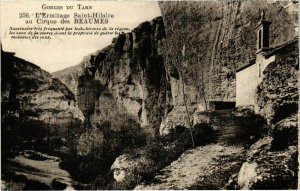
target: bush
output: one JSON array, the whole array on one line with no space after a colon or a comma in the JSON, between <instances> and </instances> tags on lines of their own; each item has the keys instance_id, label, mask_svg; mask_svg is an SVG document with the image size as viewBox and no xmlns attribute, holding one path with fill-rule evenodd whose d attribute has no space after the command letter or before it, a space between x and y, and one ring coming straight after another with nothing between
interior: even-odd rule
<instances>
[{"instance_id":1,"label":"bush","mask_svg":"<svg viewBox=\"0 0 300 191\"><path fill-rule=\"evenodd\" d=\"M125 169L126 173L124 180L120 182L112 181L109 185L109 189L132 189L138 184L142 182L148 182L152 180L157 172L161 169L172 163L175 160L185 151L192 148L192 143L191 139L190 130L186 128L182 127L176 127L168 136L162 137L157 137L149 138L146 145L142 147L134 149L128 148L124 151L125 154L121 155L113 166L114 170L118 168ZM208 124L203 123L195 125L192 129L193 137L194 135L195 146L200 146L212 141L212 127Z\"/></svg>"}]
</instances>

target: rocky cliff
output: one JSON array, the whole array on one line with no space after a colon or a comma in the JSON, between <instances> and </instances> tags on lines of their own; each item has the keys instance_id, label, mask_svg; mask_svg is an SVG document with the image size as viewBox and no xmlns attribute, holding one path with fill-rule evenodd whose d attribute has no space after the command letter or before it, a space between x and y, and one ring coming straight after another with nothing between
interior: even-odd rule
<instances>
[{"instance_id":1,"label":"rocky cliff","mask_svg":"<svg viewBox=\"0 0 300 191\"><path fill-rule=\"evenodd\" d=\"M115 38L109 46L86 57L83 62L76 68L72 68L54 73L53 75L57 76L76 92L79 106L87 120L87 126L100 127L108 124L112 129L119 130L121 126L128 123L128 119L132 119L153 134L155 131L158 132L158 127L167 106L167 97L168 85L161 49L162 44L165 39L165 33L162 18L158 17L150 22L145 22L141 24L131 32L122 34ZM81 68L84 64L83 72L81 72ZM75 89L76 82L78 84Z\"/></svg>"},{"instance_id":2,"label":"rocky cliff","mask_svg":"<svg viewBox=\"0 0 300 191\"><path fill-rule=\"evenodd\" d=\"M297 24L297 4L290 1L246 1L160 2L163 18L157 18L150 22L144 22L130 33L120 35L114 39L111 45L84 58L79 68L55 73L77 93L78 104L86 119L86 125L90 129L80 136L77 155L88 156L98 150L93 164L88 167L94 169L95 164L100 164L98 157L103 157L103 149L113 154L112 160L124 152L123 147L117 149L126 140L130 140L126 136L120 137L122 130L142 126L149 135L167 135L155 137L166 139L155 148L151 148L155 141L147 142L141 139L145 148L138 150L137 158L132 148L128 148L134 157L127 153L118 157L112 168L118 187L121 181L121 188L132 189L140 181L152 181L156 184L164 183L172 188L186 188L185 181L179 176L178 185L168 184L175 181L167 178L171 168L174 176L181 175L190 178L187 174L197 165L211 173L204 173L203 177L191 176L195 181L189 183L188 188L220 188L252 188L242 175L249 166L255 173L252 180L258 183L259 172L277 167L277 156L283 154L284 162L280 163L279 172L295 171L294 157L287 157L289 153L296 154L294 137L290 136L290 140L278 153L275 147L282 143L282 129L292 127L288 135L295 131L295 116L288 121L281 120L288 116L282 116L276 120L280 122L268 133L273 137L272 149L256 149L265 154L260 157L252 158L252 154L256 156L258 152L251 152L257 147L249 148L251 143L261 144L259 138L265 137L265 122L251 111L241 109L234 112L224 111L224 116L209 110L207 116L202 113L208 106L207 102L211 100L235 101L235 70L246 63L255 56L256 46L256 33L255 28L260 18L260 11L265 10L267 20L272 21L270 42L273 47L293 39L296 35L295 28ZM240 148L224 148L224 141L217 145L208 145L192 150L191 155L188 150L175 164L183 165L179 170L175 165L166 168L167 176L158 179L152 178L160 169L169 164L188 148L191 148L191 134L195 136L195 140L203 138L193 131L193 127L201 124L210 124L215 135L209 135L220 141L233 139L250 141ZM270 92L277 91L276 87L265 89L263 87L272 87L271 82L264 81L259 96L261 113L267 120L273 113L263 109L264 104L272 105L274 99L283 98L278 94L270 98ZM276 71L266 69L275 75L282 69L288 76L292 74L293 78L282 78L279 83L283 86L290 82L295 83L295 70L289 71L287 65L278 65ZM186 135L183 142L189 143L189 147L170 147L173 132ZM287 173L287 178L278 177L275 182L291 180L291 185L285 185L284 188L294 188L295 176ZM207 166L198 163L196 159L203 155L209 155ZM227 161L222 160L223 155L214 155L225 151L224 156L234 157L236 155L244 157ZM295 84L293 84L288 101L294 105L295 91ZM163 153L167 162L158 165L154 159L156 155L161 160ZM179 151L171 157L166 151L169 147ZM216 185L209 177L217 177L222 174ZM269 181L254 186L254 188L263 188ZM219 168L214 169L215 165L220 166L226 165L226 172ZM262 175L272 179L274 174L267 172ZM292 162L292 167L283 169L284 164ZM124 167L133 166L126 175ZM260 162L270 160L270 167ZM245 127L249 127L255 133L251 135ZM183 133L187 127L191 127L191 132ZM74 76L64 81L68 73ZM273 82L272 74L265 74ZM250 121L243 119L250 113ZM260 125L251 124L258 119ZM273 101L266 103L264 97ZM211 158L215 158L220 163L215 163ZM248 157L243 156L250 149ZM98 184L104 184L100 177ZM148 168L136 169L143 165ZM252 162L257 164L253 169ZM238 115L236 118L229 115ZM161 174L166 175L162 169ZM233 175L231 180L228 175ZM211 146L216 152L212 152Z\"/></svg>"},{"instance_id":3,"label":"rocky cliff","mask_svg":"<svg viewBox=\"0 0 300 191\"><path fill-rule=\"evenodd\" d=\"M76 93L79 105L88 121L95 126L100 125L110 118L115 120L109 122L116 126L128 117L133 119L143 126L158 126L162 118L174 108L186 105L196 107L201 111L207 108L209 100L218 100L235 101L235 70L246 63L255 56L256 46L256 34L255 27L260 19L261 11L265 11L267 20L272 21L270 32L270 46L276 46L295 38L298 22L297 10L298 4L290 1L278 2L274 1L254 1L247 0L240 1L171 2L159 2L163 18L154 19L151 23L145 22L128 34L123 34L113 40L112 44L104 49L85 57L82 63L78 66L54 73L53 75L58 77ZM118 111L118 114L111 118L112 114L110 111Z\"/></svg>"},{"instance_id":4,"label":"rocky cliff","mask_svg":"<svg viewBox=\"0 0 300 191\"><path fill-rule=\"evenodd\" d=\"M2 71L1 82L1 104L2 110L1 114L2 120L3 134L5 134L5 140L9 141L10 146L19 141L18 136L22 142L23 137L25 142L43 138L46 140L58 137L63 138L68 138L66 133L71 128L78 128L84 119L82 112L78 109L74 94L62 83L57 79L52 78L50 74L33 64L14 56L15 54L1 51L1 67Z\"/></svg>"},{"instance_id":5,"label":"rocky cliff","mask_svg":"<svg viewBox=\"0 0 300 191\"><path fill-rule=\"evenodd\" d=\"M68 87L72 92L75 96L76 99L78 80L79 76L83 75L83 73L85 66L86 58L84 58L82 62L79 64L75 66L70 67L56 72L53 72L51 75L55 78L57 78L61 80L64 84L68 86Z\"/></svg>"},{"instance_id":6,"label":"rocky cliff","mask_svg":"<svg viewBox=\"0 0 300 191\"><path fill-rule=\"evenodd\" d=\"M298 38L291 43L287 45L278 52L276 61L267 66L267 67L264 71L264 76L263 80L259 85L256 92L256 97L259 110L260 114L266 118L269 122L273 124L293 114L298 112L298 104L299 94L298 87L299 69L299 65L298 58L299 60Z\"/></svg>"},{"instance_id":7,"label":"rocky cliff","mask_svg":"<svg viewBox=\"0 0 300 191\"><path fill-rule=\"evenodd\" d=\"M181 78L183 78L185 85L187 102L192 104L197 103L205 104L205 100L235 100L235 70L242 65L248 63L248 60L255 56L256 46L256 34L255 27L258 23L261 14L260 11L264 10L268 20L272 22L270 29L270 44L273 46L289 41L297 34L295 28L298 24L297 16L298 4L290 1L256 1L247 0L243 1L205 1L201 2L193 1L188 2L182 1L174 2L164 1L159 3L162 12L166 33L166 43L163 44L163 55L166 67L170 73L170 77L173 101L173 105L179 105L183 103L183 94L180 93L181 87Z\"/></svg>"}]
</instances>

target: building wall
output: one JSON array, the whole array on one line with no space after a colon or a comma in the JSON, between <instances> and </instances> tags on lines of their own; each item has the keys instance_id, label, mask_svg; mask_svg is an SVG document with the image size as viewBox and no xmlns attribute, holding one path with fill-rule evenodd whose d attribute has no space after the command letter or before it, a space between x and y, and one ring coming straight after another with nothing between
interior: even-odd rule
<instances>
[{"instance_id":1,"label":"building wall","mask_svg":"<svg viewBox=\"0 0 300 191\"><path fill-rule=\"evenodd\" d=\"M236 73L236 106L252 106L256 107L255 99L255 95L256 89L259 84L262 80L263 76L263 72L267 65L268 65L274 61L275 61L275 55L267 59L261 54L257 54L256 59L256 63Z\"/></svg>"},{"instance_id":2,"label":"building wall","mask_svg":"<svg viewBox=\"0 0 300 191\"><path fill-rule=\"evenodd\" d=\"M269 64L275 61L275 55L272 56L267 59L265 59L265 57L263 55L259 54L256 56L256 63L261 63L261 79L262 81L263 74L262 73Z\"/></svg>"},{"instance_id":3,"label":"building wall","mask_svg":"<svg viewBox=\"0 0 300 191\"><path fill-rule=\"evenodd\" d=\"M255 103L254 101L255 89L259 83L258 71L257 64L253 64L247 68L236 73L236 106L245 106L254 105Z\"/></svg>"}]
</instances>

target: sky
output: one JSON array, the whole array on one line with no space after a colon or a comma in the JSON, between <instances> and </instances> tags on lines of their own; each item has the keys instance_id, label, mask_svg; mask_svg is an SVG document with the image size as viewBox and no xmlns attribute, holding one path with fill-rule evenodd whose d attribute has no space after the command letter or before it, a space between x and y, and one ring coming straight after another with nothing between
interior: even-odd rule
<instances>
[{"instance_id":1,"label":"sky","mask_svg":"<svg viewBox=\"0 0 300 191\"><path fill-rule=\"evenodd\" d=\"M101 27L105 26L110 27L122 27L132 29L136 27L141 23L145 21L151 21L153 18L162 15L157 2L153 1L74 1L44 1L5 0L1 0L1 40L3 51L14 52L16 56L38 65L43 69L49 72L54 72L78 64L82 61L83 57L87 55L103 48L110 44L111 44L112 39L118 35L92 36L51 36L50 40L11 39L9 32L9 27L48 27L50 25L42 24L36 24L35 18L33 24L26 24L24 19L19 18L19 13L29 13L31 15L41 12L67 14L71 14L72 18L74 13L88 13L97 12L114 14L114 19L111 19L107 25L85 24L76 25L72 24L64 25L66 27ZM42 10L42 4L49 6L63 6L64 10ZM77 10L77 4L92 6L92 10ZM74 6L74 10L66 10L66 6ZM60 24L53 25L49 27L57 27L63 26Z\"/></svg>"}]
</instances>

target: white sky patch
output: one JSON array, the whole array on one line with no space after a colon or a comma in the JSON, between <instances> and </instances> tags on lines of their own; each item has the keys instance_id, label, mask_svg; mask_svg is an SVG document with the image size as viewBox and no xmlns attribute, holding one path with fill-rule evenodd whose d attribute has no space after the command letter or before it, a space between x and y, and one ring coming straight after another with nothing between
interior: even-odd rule
<instances>
[{"instance_id":1,"label":"white sky patch","mask_svg":"<svg viewBox=\"0 0 300 191\"><path fill-rule=\"evenodd\" d=\"M136 27L141 23L145 21L149 21L158 16L162 15L157 2L153 1L74 1L24 1L16 0L14 1L1 1L1 42L4 51L15 52L17 57L22 58L39 66L46 71L52 72L66 68L80 63L84 56L101 49L110 44L115 35L95 36L51 36L50 40L11 39L9 35L8 35L10 27L49 27L49 25L25 24L24 19L19 19L19 13L30 13L30 14L42 12L51 13L70 14L72 19L74 13L94 13L92 12L114 14L114 19L110 19L109 24L73 24L73 19L70 20L72 24L64 25L59 24L51 25L51 27L97 27L119 27L132 29ZM43 3L49 6L64 6L64 10L43 10L42 7ZM94 8L91 10L77 10L77 4L90 5ZM66 10L65 6L74 5L74 10Z\"/></svg>"}]
</instances>

